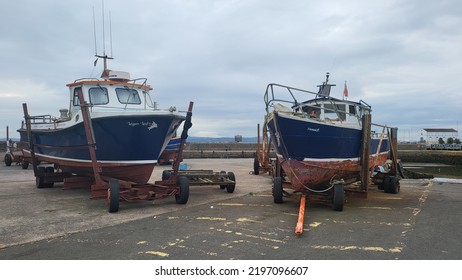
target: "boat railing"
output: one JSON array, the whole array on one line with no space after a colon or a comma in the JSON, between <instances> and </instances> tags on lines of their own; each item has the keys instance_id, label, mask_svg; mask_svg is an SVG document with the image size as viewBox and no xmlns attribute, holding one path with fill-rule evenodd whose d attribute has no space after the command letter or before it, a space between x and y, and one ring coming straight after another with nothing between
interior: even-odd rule
<instances>
[{"instance_id":1,"label":"boat railing","mask_svg":"<svg viewBox=\"0 0 462 280\"><path fill-rule=\"evenodd\" d=\"M51 115L38 115L34 116L30 116L29 118L31 122L31 123L36 124L42 124L53 123L57 118Z\"/></svg>"},{"instance_id":2,"label":"boat railing","mask_svg":"<svg viewBox=\"0 0 462 280\"><path fill-rule=\"evenodd\" d=\"M347 115L353 117L360 125L362 114L370 111L370 106L366 103L362 101L359 104L359 109L364 109L363 112L359 112L351 113L347 110L341 110L339 104L345 102L344 100L340 100L318 92L314 92L297 88L274 83L272 83L267 86L264 97L267 113L270 113L270 107L275 103L287 103L294 113L304 115L302 116L308 117L307 109L317 110L321 110L320 105L317 101L321 102L325 104L329 104L332 106L321 108L326 113L332 113L336 115L336 119L330 119L326 118L326 120L337 120L341 122L345 120ZM308 94L313 95L315 102L314 104L309 104L305 102L300 102L296 99L302 94ZM282 94L279 90L286 91L285 96L289 95L292 98L288 99L280 98ZM306 96L302 99L306 100Z\"/></svg>"},{"instance_id":3,"label":"boat railing","mask_svg":"<svg viewBox=\"0 0 462 280\"><path fill-rule=\"evenodd\" d=\"M299 104L293 91L310 94L317 95L317 93L293 87L283 85L274 83L270 83L267 87L265 92L264 99L266 107L267 112L269 113L269 108L272 103L277 102L289 103L290 104L297 105ZM286 89L291 97L292 97L292 100L289 100L276 98L276 94L275 89L276 88Z\"/></svg>"},{"instance_id":4,"label":"boat railing","mask_svg":"<svg viewBox=\"0 0 462 280\"><path fill-rule=\"evenodd\" d=\"M96 78L80 78L75 80L74 79L74 83L85 81L100 81L100 79Z\"/></svg>"}]
</instances>

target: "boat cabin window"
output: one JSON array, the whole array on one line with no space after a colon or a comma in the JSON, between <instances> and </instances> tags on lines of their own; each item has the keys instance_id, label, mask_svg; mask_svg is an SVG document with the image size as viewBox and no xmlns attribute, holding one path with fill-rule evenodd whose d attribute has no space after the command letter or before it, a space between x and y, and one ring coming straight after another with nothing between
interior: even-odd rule
<instances>
[{"instance_id":1,"label":"boat cabin window","mask_svg":"<svg viewBox=\"0 0 462 280\"><path fill-rule=\"evenodd\" d=\"M343 121L346 120L346 111L345 104L324 104L324 117L327 119L333 120L337 120L338 119ZM337 113L338 111L338 115Z\"/></svg>"},{"instance_id":2,"label":"boat cabin window","mask_svg":"<svg viewBox=\"0 0 462 280\"><path fill-rule=\"evenodd\" d=\"M139 96L138 91L134 89L122 88L116 88L116 94L118 99L120 103L125 104L141 104L141 100Z\"/></svg>"},{"instance_id":3,"label":"boat cabin window","mask_svg":"<svg viewBox=\"0 0 462 280\"><path fill-rule=\"evenodd\" d=\"M349 113L354 116L356 115L356 109L354 105L349 105Z\"/></svg>"},{"instance_id":4,"label":"boat cabin window","mask_svg":"<svg viewBox=\"0 0 462 280\"><path fill-rule=\"evenodd\" d=\"M319 118L321 110L320 105L308 105L303 107L302 108L303 112L304 112L309 115L310 118Z\"/></svg>"},{"instance_id":5,"label":"boat cabin window","mask_svg":"<svg viewBox=\"0 0 462 280\"><path fill-rule=\"evenodd\" d=\"M107 88L99 87L94 87L89 89L89 95L90 103L93 105L102 105L107 104L109 103L108 92Z\"/></svg>"},{"instance_id":6,"label":"boat cabin window","mask_svg":"<svg viewBox=\"0 0 462 280\"><path fill-rule=\"evenodd\" d=\"M81 88L76 88L74 89L73 98L73 106L76 107L80 106L80 104L78 96L78 92L81 91Z\"/></svg>"}]
</instances>

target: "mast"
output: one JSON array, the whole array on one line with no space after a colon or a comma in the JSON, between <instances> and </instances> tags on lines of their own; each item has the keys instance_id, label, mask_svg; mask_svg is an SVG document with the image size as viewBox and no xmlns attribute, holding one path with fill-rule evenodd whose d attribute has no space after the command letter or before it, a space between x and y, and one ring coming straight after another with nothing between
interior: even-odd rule
<instances>
[{"instance_id":1,"label":"mast","mask_svg":"<svg viewBox=\"0 0 462 280\"><path fill-rule=\"evenodd\" d=\"M111 56L106 55L106 47L105 40L106 42L105 33L105 26L104 5L104 0L102 0L102 25L103 31L102 29L103 35L103 53L102 55L98 54L96 34L96 29L95 16L94 7L93 10L93 17L94 29L95 51L95 57L97 58L94 63L95 67L96 66L98 59L101 58L103 59L103 72L101 76L102 78L107 77L107 71L109 70L107 66L107 60L109 59L113 59L112 54L112 25L110 21L110 34L111 52ZM111 18L110 16L110 20L111 22Z\"/></svg>"},{"instance_id":2,"label":"mast","mask_svg":"<svg viewBox=\"0 0 462 280\"><path fill-rule=\"evenodd\" d=\"M326 74L326 81L321 84L323 85L318 85L319 89L318 95L325 96L325 97L329 97L331 88L333 86L337 86L334 84L329 84L329 78L330 74L328 71Z\"/></svg>"}]
</instances>

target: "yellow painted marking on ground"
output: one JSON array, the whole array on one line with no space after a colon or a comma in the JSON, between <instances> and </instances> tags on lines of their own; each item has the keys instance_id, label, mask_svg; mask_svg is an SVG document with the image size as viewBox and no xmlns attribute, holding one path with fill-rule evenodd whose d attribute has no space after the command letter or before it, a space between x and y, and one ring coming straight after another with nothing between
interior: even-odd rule
<instances>
[{"instance_id":1,"label":"yellow painted marking on ground","mask_svg":"<svg viewBox=\"0 0 462 280\"><path fill-rule=\"evenodd\" d=\"M308 225L311 227L317 227L323 223L320 222L314 222Z\"/></svg>"},{"instance_id":2,"label":"yellow painted marking on ground","mask_svg":"<svg viewBox=\"0 0 462 280\"><path fill-rule=\"evenodd\" d=\"M380 252L401 253L402 249L402 247L396 247L387 249L382 247L370 247L350 246L340 246L322 245L324 246L319 245L317 246L311 246L315 249L336 250L343 251L352 250L371 251Z\"/></svg>"},{"instance_id":3,"label":"yellow painted marking on ground","mask_svg":"<svg viewBox=\"0 0 462 280\"><path fill-rule=\"evenodd\" d=\"M219 203L216 205L223 206L238 206L243 207L241 206L258 207L273 207L273 205L269 204L249 204L233 203Z\"/></svg>"},{"instance_id":4,"label":"yellow painted marking on ground","mask_svg":"<svg viewBox=\"0 0 462 280\"><path fill-rule=\"evenodd\" d=\"M196 220L203 220L218 221L216 220L221 221L226 221L226 218L214 217L197 217Z\"/></svg>"},{"instance_id":5,"label":"yellow painted marking on ground","mask_svg":"<svg viewBox=\"0 0 462 280\"><path fill-rule=\"evenodd\" d=\"M283 214L291 216L297 216L298 218L298 213L284 212L283 213Z\"/></svg>"},{"instance_id":6,"label":"yellow painted marking on ground","mask_svg":"<svg viewBox=\"0 0 462 280\"><path fill-rule=\"evenodd\" d=\"M137 245L146 244L147 244L147 241L141 241L137 242Z\"/></svg>"},{"instance_id":7,"label":"yellow painted marking on ground","mask_svg":"<svg viewBox=\"0 0 462 280\"><path fill-rule=\"evenodd\" d=\"M185 240L181 239L176 239L176 241L174 242L168 242L167 246L160 247L163 249L166 249L168 245L169 246L171 247L176 246L181 247L179 246L178 245L185 242Z\"/></svg>"},{"instance_id":8,"label":"yellow painted marking on ground","mask_svg":"<svg viewBox=\"0 0 462 280\"><path fill-rule=\"evenodd\" d=\"M170 255L168 253L157 251L146 251L145 254L158 255L156 256L167 257Z\"/></svg>"},{"instance_id":9,"label":"yellow painted marking on ground","mask_svg":"<svg viewBox=\"0 0 462 280\"><path fill-rule=\"evenodd\" d=\"M374 251L381 252L385 252L388 250L386 250L382 247L363 247L363 250L366 251Z\"/></svg>"},{"instance_id":10,"label":"yellow painted marking on ground","mask_svg":"<svg viewBox=\"0 0 462 280\"><path fill-rule=\"evenodd\" d=\"M388 207L360 207L358 208L365 209L370 209L385 210L392 210L392 208Z\"/></svg>"},{"instance_id":11,"label":"yellow painted marking on ground","mask_svg":"<svg viewBox=\"0 0 462 280\"><path fill-rule=\"evenodd\" d=\"M225 206L245 206L245 204L237 203L219 203L216 205Z\"/></svg>"},{"instance_id":12,"label":"yellow painted marking on ground","mask_svg":"<svg viewBox=\"0 0 462 280\"><path fill-rule=\"evenodd\" d=\"M401 253L403 248L401 247L397 247L389 249L390 252L395 253Z\"/></svg>"},{"instance_id":13,"label":"yellow painted marking on ground","mask_svg":"<svg viewBox=\"0 0 462 280\"><path fill-rule=\"evenodd\" d=\"M244 240L233 240L235 241L231 241L231 245L230 243L225 243L221 244L221 246L229 248L233 248L233 245L232 244L246 243L250 243L248 241Z\"/></svg>"},{"instance_id":14,"label":"yellow painted marking on ground","mask_svg":"<svg viewBox=\"0 0 462 280\"><path fill-rule=\"evenodd\" d=\"M248 222L259 223L263 223L260 221L253 220L246 218L239 218L235 220L238 222Z\"/></svg>"},{"instance_id":15,"label":"yellow painted marking on ground","mask_svg":"<svg viewBox=\"0 0 462 280\"><path fill-rule=\"evenodd\" d=\"M417 216L421 211L421 208L420 208L426 201L430 192L430 187L432 186L432 182L431 181L425 190L424 190L422 194L419 198L419 208L415 208L413 211L413 216Z\"/></svg>"},{"instance_id":16,"label":"yellow painted marking on ground","mask_svg":"<svg viewBox=\"0 0 462 280\"><path fill-rule=\"evenodd\" d=\"M180 217L176 216L172 216L174 217L168 217L169 220L177 219Z\"/></svg>"},{"instance_id":17,"label":"yellow painted marking on ground","mask_svg":"<svg viewBox=\"0 0 462 280\"><path fill-rule=\"evenodd\" d=\"M236 235L252 238L257 239L274 242L276 243L280 243L285 244L285 241L269 238L267 237L254 235L244 234L240 232L234 232L230 230L216 229L217 232L233 233Z\"/></svg>"},{"instance_id":18,"label":"yellow painted marking on ground","mask_svg":"<svg viewBox=\"0 0 462 280\"><path fill-rule=\"evenodd\" d=\"M252 238L259 239L267 241L269 241L277 243L285 243L284 241L270 238L265 237L261 236L258 236L245 234L244 236Z\"/></svg>"},{"instance_id":19,"label":"yellow painted marking on ground","mask_svg":"<svg viewBox=\"0 0 462 280\"><path fill-rule=\"evenodd\" d=\"M400 197L388 196L384 196L386 197L377 197L377 199L386 200L402 200L402 198Z\"/></svg>"}]
</instances>

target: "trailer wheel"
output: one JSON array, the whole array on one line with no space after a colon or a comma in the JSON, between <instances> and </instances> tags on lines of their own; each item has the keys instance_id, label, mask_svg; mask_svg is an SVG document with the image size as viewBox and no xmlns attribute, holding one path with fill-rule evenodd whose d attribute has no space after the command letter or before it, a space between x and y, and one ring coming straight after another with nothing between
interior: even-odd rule
<instances>
[{"instance_id":1,"label":"trailer wheel","mask_svg":"<svg viewBox=\"0 0 462 280\"><path fill-rule=\"evenodd\" d=\"M108 210L111 214L112 213L118 212L119 208L120 200L120 186L118 182L113 180L111 180L110 182L109 180L109 185L107 197L108 205L109 206Z\"/></svg>"},{"instance_id":2,"label":"trailer wheel","mask_svg":"<svg viewBox=\"0 0 462 280\"><path fill-rule=\"evenodd\" d=\"M163 181L168 180L171 176L171 171L169 170L164 170L162 173L162 179Z\"/></svg>"},{"instance_id":3,"label":"trailer wheel","mask_svg":"<svg viewBox=\"0 0 462 280\"><path fill-rule=\"evenodd\" d=\"M222 171L224 170L220 171L220 175L226 175L227 174L226 171ZM222 189L222 190L226 188L228 186L226 185L220 185L220 189Z\"/></svg>"},{"instance_id":4,"label":"trailer wheel","mask_svg":"<svg viewBox=\"0 0 462 280\"><path fill-rule=\"evenodd\" d=\"M254 159L253 167L254 171L253 174L255 175L259 175L259 167L260 169L259 162L257 155Z\"/></svg>"},{"instance_id":5,"label":"trailer wheel","mask_svg":"<svg viewBox=\"0 0 462 280\"><path fill-rule=\"evenodd\" d=\"M404 171L404 169L401 161L399 162L398 163L398 171L401 178L405 178Z\"/></svg>"},{"instance_id":6,"label":"trailer wheel","mask_svg":"<svg viewBox=\"0 0 462 280\"><path fill-rule=\"evenodd\" d=\"M6 166L11 166L11 165L13 161L12 156L9 154L5 154L4 161Z\"/></svg>"},{"instance_id":7,"label":"trailer wheel","mask_svg":"<svg viewBox=\"0 0 462 280\"><path fill-rule=\"evenodd\" d=\"M229 193L233 193L235 189L235 181L236 183L235 174L232 172L228 172L228 179L234 181L234 184L230 184L226 186L227 192Z\"/></svg>"},{"instance_id":8,"label":"trailer wheel","mask_svg":"<svg viewBox=\"0 0 462 280\"><path fill-rule=\"evenodd\" d=\"M189 198L189 181L187 177L183 176L179 176L177 179L177 183L179 186L180 190L179 194L177 194L175 195L176 203L179 204L186 204Z\"/></svg>"},{"instance_id":9,"label":"trailer wheel","mask_svg":"<svg viewBox=\"0 0 462 280\"><path fill-rule=\"evenodd\" d=\"M397 194L400 190L400 186L399 179L395 176L388 176L384 178L384 192L386 193Z\"/></svg>"},{"instance_id":10,"label":"trailer wheel","mask_svg":"<svg viewBox=\"0 0 462 280\"><path fill-rule=\"evenodd\" d=\"M343 211L343 209L345 197L344 187L343 184L338 184L334 185L333 206L333 210L338 211Z\"/></svg>"},{"instance_id":11,"label":"trailer wheel","mask_svg":"<svg viewBox=\"0 0 462 280\"><path fill-rule=\"evenodd\" d=\"M23 169L28 169L29 163L29 161L24 158L22 158L21 163L22 170Z\"/></svg>"},{"instance_id":12,"label":"trailer wheel","mask_svg":"<svg viewBox=\"0 0 462 280\"><path fill-rule=\"evenodd\" d=\"M382 182L379 183L381 184L378 184L378 189L380 190L384 190L385 181L385 177L384 179L383 177Z\"/></svg>"},{"instance_id":13,"label":"trailer wheel","mask_svg":"<svg viewBox=\"0 0 462 280\"><path fill-rule=\"evenodd\" d=\"M46 167L45 168L45 173L49 173L53 174L54 172L54 168L50 166ZM52 188L54 186L54 182L48 182L50 183L46 183L44 184L46 188Z\"/></svg>"},{"instance_id":14,"label":"trailer wheel","mask_svg":"<svg viewBox=\"0 0 462 280\"><path fill-rule=\"evenodd\" d=\"M46 188L47 186L48 185L44 183L44 179L45 167L37 167L37 172L39 176L36 176L36 187L39 188ZM40 176L41 174L42 176Z\"/></svg>"},{"instance_id":15,"label":"trailer wheel","mask_svg":"<svg viewBox=\"0 0 462 280\"><path fill-rule=\"evenodd\" d=\"M273 186L272 191L274 202L278 204L283 203L283 195L282 178L280 177L274 177L273 182Z\"/></svg>"}]
</instances>

